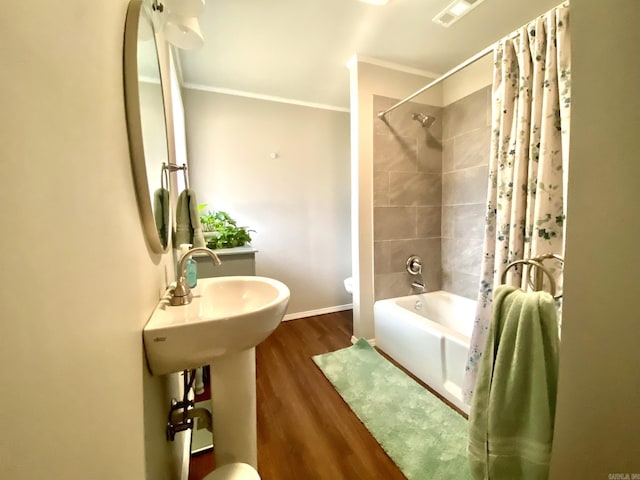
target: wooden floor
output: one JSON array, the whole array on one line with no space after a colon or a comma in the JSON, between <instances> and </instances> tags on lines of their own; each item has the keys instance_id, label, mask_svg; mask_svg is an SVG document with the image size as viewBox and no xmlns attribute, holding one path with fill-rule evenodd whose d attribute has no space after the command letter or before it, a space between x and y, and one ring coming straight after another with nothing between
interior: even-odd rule
<instances>
[{"instance_id":1,"label":"wooden floor","mask_svg":"<svg viewBox=\"0 0 640 480\"><path fill-rule=\"evenodd\" d=\"M262 480L401 480L405 478L313 362L311 356L349 346L352 333L352 311L345 311L281 323L274 334L256 348L257 368L258 467ZM213 467L209 456L202 455L193 459L190 480L198 480Z\"/></svg>"},{"instance_id":2,"label":"wooden floor","mask_svg":"<svg viewBox=\"0 0 640 480\"><path fill-rule=\"evenodd\" d=\"M349 408L312 360L311 356L351 346L352 326L351 311L336 313L285 322L257 349L258 449L259 472L262 480L379 480L406 479Z\"/></svg>"}]
</instances>

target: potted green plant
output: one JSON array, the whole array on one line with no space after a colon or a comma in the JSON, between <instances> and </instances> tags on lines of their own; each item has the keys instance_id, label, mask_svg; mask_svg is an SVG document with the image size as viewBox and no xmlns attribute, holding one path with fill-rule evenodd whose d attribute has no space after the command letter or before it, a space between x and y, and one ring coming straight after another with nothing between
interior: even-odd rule
<instances>
[{"instance_id":1,"label":"potted green plant","mask_svg":"<svg viewBox=\"0 0 640 480\"><path fill-rule=\"evenodd\" d=\"M256 231L243 227L237 226L237 222L226 212L222 211L210 211L202 213L207 204L203 204L198 207L200 211L200 220L207 243L207 247L211 249L220 249L237 247L242 246L251 241L250 232ZM216 235L207 235L208 232L214 232Z\"/></svg>"}]
</instances>

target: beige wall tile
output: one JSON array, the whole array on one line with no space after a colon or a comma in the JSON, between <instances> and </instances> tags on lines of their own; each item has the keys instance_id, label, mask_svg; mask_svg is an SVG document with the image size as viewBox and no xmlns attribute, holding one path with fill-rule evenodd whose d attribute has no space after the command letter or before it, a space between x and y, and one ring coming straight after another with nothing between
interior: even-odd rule
<instances>
[{"instance_id":1,"label":"beige wall tile","mask_svg":"<svg viewBox=\"0 0 640 480\"><path fill-rule=\"evenodd\" d=\"M440 206L442 199L442 185L441 176L437 174L407 173L391 172L389 179L389 205L408 206L406 205L433 206Z\"/></svg>"},{"instance_id":2,"label":"beige wall tile","mask_svg":"<svg viewBox=\"0 0 640 480\"><path fill-rule=\"evenodd\" d=\"M373 176L373 202L374 206L389 206L389 172L383 171L374 171Z\"/></svg>"},{"instance_id":3,"label":"beige wall tile","mask_svg":"<svg viewBox=\"0 0 640 480\"><path fill-rule=\"evenodd\" d=\"M374 241L412 238L416 237L416 207L374 207Z\"/></svg>"},{"instance_id":4,"label":"beige wall tile","mask_svg":"<svg viewBox=\"0 0 640 480\"><path fill-rule=\"evenodd\" d=\"M453 161L452 170L462 169L475 166L488 165L490 153L490 127L483 127L458 136L454 137L453 142L453 152L452 150Z\"/></svg>"},{"instance_id":5,"label":"beige wall tile","mask_svg":"<svg viewBox=\"0 0 640 480\"><path fill-rule=\"evenodd\" d=\"M415 138L387 135L374 135L373 143L374 153L373 163L374 171L392 171L417 172L417 143Z\"/></svg>"},{"instance_id":6,"label":"beige wall tile","mask_svg":"<svg viewBox=\"0 0 640 480\"><path fill-rule=\"evenodd\" d=\"M441 218L442 212L440 206L428 206L426 207L417 207L417 237L422 238L439 238L441 235Z\"/></svg>"},{"instance_id":7,"label":"beige wall tile","mask_svg":"<svg viewBox=\"0 0 640 480\"><path fill-rule=\"evenodd\" d=\"M461 134L487 126L486 118L487 104L487 95L486 90L491 87L486 88L473 93L454 103L444 108L443 117L443 140L449 139Z\"/></svg>"},{"instance_id":8,"label":"beige wall tile","mask_svg":"<svg viewBox=\"0 0 640 480\"><path fill-rule=\"evenodd\" d=\"M442 196L443 205L448 205L478 203L482 203L486 202L487 183L488 175L488 166L478 166L443 174L443 198Z\"/></svg>"}]
</instances>

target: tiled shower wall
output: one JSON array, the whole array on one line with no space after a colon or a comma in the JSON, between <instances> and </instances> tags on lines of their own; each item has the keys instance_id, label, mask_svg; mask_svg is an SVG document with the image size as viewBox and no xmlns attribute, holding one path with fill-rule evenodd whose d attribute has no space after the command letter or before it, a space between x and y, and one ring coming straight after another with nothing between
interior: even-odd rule
<instances>
[{"instance_id":1,"label":"tiled shower wall","mask_svg":"<svg viewBox=\"0 0 640 480\"><path fill-rule=\"evenodd\" d=\"M490 146L491 104L491 87L488 86L461 99L445 107L443 113L443 151L442 244L442 289L463 296L473 299L477 298L483 247Z\"/></svg>"},{"instance_id":2,"label":"tiled shower wall","mask_svg":"<svg viewBox=\"0 0 640 480\"><path fill-rule=\"evenodd\" d=\"M423 260L423 275L428 291L445 290L474 299L477 295L484 228L490 133L490 86L442 108L409 102L388 114L386 123L374 118L373 160L374 164L374 267L376 300L411 294L413 277L405 271L406 260L411 255L420 255ZM428 130L410 117L415 112L436 116L436 121ZM374 112L381 111L396 103L396 99L374 96Z\"/></svg>"},{"instance_id":3,"label":"tiled shower wall","mask_svg":"<svg viewBox=\"0 0 640 480\"><path fill-rule=\"evenodd\" d=\"M442 146L439 140L442 134L441 107L430 107L410 102L387 114L387 124L374 116L373 162L374 180L374 274L376 300L409 295L413 278L406 271L406 260L411 255L420 255L423 260L423 274L428 290L440 290L442 280L441 265ZM436 116L439 120L428 131L410 116L415 112ZM384 110L397 102L396 99L374 96L374 113Z\"/></svg>"}]
</instances>

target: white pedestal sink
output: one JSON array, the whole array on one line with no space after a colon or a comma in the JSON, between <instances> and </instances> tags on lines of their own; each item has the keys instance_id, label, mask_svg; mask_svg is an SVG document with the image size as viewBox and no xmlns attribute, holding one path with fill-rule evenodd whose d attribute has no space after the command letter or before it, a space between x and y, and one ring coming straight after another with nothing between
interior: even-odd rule
<instances>
[{"instance_id":1,"label":"white pedestal sink","mask_svg":"<svg viewBox=\"0 0 640 480\"><path fill-rule=\"evenodd\" d=\"M268 337L279 324L286 310L290 294L285 284L269 278L252 276L236 276L201 279L193 290L193 300L189 305L169 306L169 291L160 301L143 331L145 350L151 374L159 375L211 365L211 377L212 409L216 464L220 466L235 462L248 463L257 469L256 401L255 346Z\"/></svg>"},{"instance_id":2,"label":"white pedestal sink","mask_svg":"<svg viewBox=\"0 0 640 480\"><path fill-rule=\"evenodd\" d=\"M211 405L212 409L214 440L214 452L217 466L237 462L248 463L257 469L257 433L255 347L240 352L231 354L214 359L210 367L211 375L210 380L212 401Z\"/></svg>"}]
</instances>

